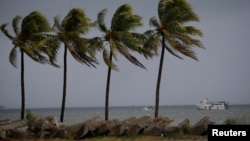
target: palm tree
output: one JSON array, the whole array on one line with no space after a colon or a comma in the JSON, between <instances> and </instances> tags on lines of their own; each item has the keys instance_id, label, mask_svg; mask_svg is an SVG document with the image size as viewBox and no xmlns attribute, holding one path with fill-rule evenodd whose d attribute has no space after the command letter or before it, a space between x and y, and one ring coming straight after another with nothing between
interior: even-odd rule
<instances>
[{"instance_id":1,"label":"palm tree","mask_svg":"<svg viewBox=\"0 0 250 141\"><path fill-rule=\"evenodd\" d=\"M109 91L110 87L111 69L118 71L116 70L118 70L117 66L113 63L112 58L117 59L116 53L117 51L123 55L127 59L132 63L140 67L145 69L145 66L141 63L133 56L131 55L130 50L138 52L147 56L147 52L140 46L142 45L144 40L145 40L145 36L141 34L130 31L142 25L141 21L142 19L143 18L138 15L133 14L132 7L132 6L128 4L124 4L119 7L114 14L112 19L111 22L111 27L108 29L105 24L104 20L105 14L106 16L107 9L103 9L102 11L98 13L97 20L96 22L100 30L100 31L104 33L103 37L101 39L102 42L106 42L109 43L109 55L107 50L103 46L103 57L104 61L108 66L108 70L106 87L105 106L105 120L108 120L109 106Z\"/></svg>"},{"instance_id":2,"label":"palm tree","mask_svg":"<svg viewBox=\"0 0 250 141\"><path fill-rule=\"evenodd\" d=\"M63 19L61 23L58 17L54 17L54 30L56 33L58 38L64 45L64 70L63 89L63 93L61 110L60 121L63 122L64 117L65 103L66 99L67 75L67 50L70 50L69 51L74 58L75 59L79 62L86 65L94 67L97 62L95 58L95 47L97 46L95 43L96 38L94 39L89 39L81 37L81 34L88 32L92 25L89 18L87 18L85 14L83 9L79 8L75 8L71 10L70 11L64 19Z\"/></svg>"},{"instance_id":3,"label":"palm tree","mask_svg":"<svg viewBox=\"0 0 250 141\"><path fill-rule=\"evenodd\" d=\"M202 37L202 32L198 29L192 26L187 25L188 22L199 22L199 18L197 14L193 12L191 5L186 2L186 0L159 0L158 7L158 14L159 20L155 17L150 18L150 25L156 28L155 29L146 31L145 34L149 37L145 44L145 47L154 49L157 54L157 48L159 43L161 42L162 47L160 60L158 76L156 89L155 110L155 117L158 117L159 105L160 84L161 80L162 69L165 51L165 49L171 54L181 59L183 59L176 53L178 52L186 56L198 61L198 59L195 54L192 47L204 48L202 44L198 39L194 39L194 36L198 36Z\"/></svg>"},{"instance_id":4,"label":"palm tree","mask_svg":"<svg viewBox=\"0 0 250 141\"><path fill-rule=\"evenodd\" d=\"M41 48L37 45L45 38L40 36L35 36L37 33L50 31L51 29L48 22L44 16L39 12L37 11L33 11L28 15L24 18L21 24L21 31L18 24L21 19L21 17L20 16L16 16L12 21L12 25L15 33L15 36L10 35L8 31L5 29L7 25L6 23L1 25L1 30L12 42L14 46L11 51L9 56L9 60L11 64L15 67L17 67L16 64L17 50L19 47L21 54L21 119L24 119L25 109L25 97L24 76L24 54L28 55L30 58L37 62L44 64L48 62L47 58L43 55L40 53L44 51L42 51ZM51 61L53 60L52 58Z\"/></svg>"}]
</instances>

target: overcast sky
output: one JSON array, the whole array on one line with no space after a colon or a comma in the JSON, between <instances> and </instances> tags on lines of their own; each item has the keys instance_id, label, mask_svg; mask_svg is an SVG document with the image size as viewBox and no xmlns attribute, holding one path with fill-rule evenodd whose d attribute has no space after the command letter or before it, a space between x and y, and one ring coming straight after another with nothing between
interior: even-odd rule
<instances>
[{"instance_id":1,"label":"overcast sky","mask_svg":"<svg viewBox=\"0 0 250 141\"><path fill-rule=\"evenodd\" d=\"M232 104L250 104L250 41L250 7L250 0L208 0L204 1L196 0L187 0L192 6L194 11L198 14L201 20L197 23L189 23L198 28L203 32L204 36L200 39L206 49L193 48L200 61L195 61L186 57L182 60L172 56L166 52L163 68L162 80L160 94L160 105L193 105L205 98L213 100L225 100ZM149 18L157 15L157 10L158 0L65 0L1 0L0 9L0 25L7 22L10 23L7 29L13 34L11 23L12 19L17 15L24 17L32 11L37 10L44 14L49 19L51 26L53 23L53 17L58 15L63 19L71 8L83 8L88 16L92 21L96 20L97 15L102 9L107 8L108 12L106 16L106 24L110 27L110 20L113 14L118 7L123 4L128 3L132 5L135 13L143 16L144 26L135 31L142 32L151 28L148 24ZM110 90L110 106L155 105L155 92L159 61L159 56L148 60L139 55L134 55L146 66L146 70L140 68L132 64L120 55L115 63L119 67L119 72L112 71ZM68 74L66 107L77 107L104 106L107 71L107 67L102 60L102 54L98 52L97 56L99 63L96 69L88 67L79 63L68 54ZM63 48L61 48L57 60L61 68L55 68L49 65L37 64L25 55L25 74L26 108L54 107L61 107L63 80ZM20 52L17 60L18 68L14 68L10 63L8 57L13 46L6 36L1 31L0 39L0 104L8 108L19 108L21 103L20 72ZM94 28L86 35L90 37L103 35L98 30Z\"/></svg>"}]
</instances>

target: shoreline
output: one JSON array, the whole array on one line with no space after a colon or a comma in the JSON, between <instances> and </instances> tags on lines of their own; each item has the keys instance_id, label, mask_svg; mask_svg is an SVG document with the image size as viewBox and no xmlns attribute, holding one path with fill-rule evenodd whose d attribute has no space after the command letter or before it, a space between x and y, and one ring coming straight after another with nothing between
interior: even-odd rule
<instances>
[{"instance_id":1,"label":"shoreline","mask_svg":"<svg viewBox=\"0 0 250 141\"><path fill-rule=\"evenodd\" d=\"M194 125L189 125L189 119L186 118L181 120L172 120L167 117L152 118L148 116L143 116L139 118L133 117L129 117L125 120L119 120L115 119L104 121L101 117L97 116L91 118L85 121L70 125L65 125L59 122L55 116L49 116L43 117L33 114L26 120L21 120L13 121L7 120L0 122L0 139L6 139L10 138L19 139L29 139L33 140L40 139L48 139L53 141L60 140L67 140L68 138L76 140L84 140L95 141L95 139L108 140L114 138L119 141L120 139L124 140L134 138L138 138L138 140L147 138L151 139L153 138L162 140L162 138L166 139L166 140L175 138L179 139L190 140L194 140L201 139L202 141L206 139L207 129L207 125L211 124L215 124L208 116L204 117L198 122Z\"/></svg>"}]
</instances>

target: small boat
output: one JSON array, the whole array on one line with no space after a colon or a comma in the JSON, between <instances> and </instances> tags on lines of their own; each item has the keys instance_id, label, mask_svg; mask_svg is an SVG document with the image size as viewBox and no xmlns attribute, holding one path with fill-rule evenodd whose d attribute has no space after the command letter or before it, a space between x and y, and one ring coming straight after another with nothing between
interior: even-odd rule
<instances>
[{"instance_id":1,"label":"small boat","mask_svg":"<svg viewBox=\"0 0 250 141\"><path fill-rule=\"evenodd\" d=\"M143 107L144 112L145 111L154 110L153 106L145 106L147 107Z\"/></svg>"},{"instance_id":2,"label":"small boat","mask_svg":"<svg viewBox=\"0 0 250 141\"><path fill-rule=\"evenodd\" d=\"M200 110L206 110L217 109L224 110L229 108L229 103L226 101L211 101L207 99L209 98L207 98L201 101L199 102L201 103L196 104L197 109Z\"/></svg>"}]
</instances>

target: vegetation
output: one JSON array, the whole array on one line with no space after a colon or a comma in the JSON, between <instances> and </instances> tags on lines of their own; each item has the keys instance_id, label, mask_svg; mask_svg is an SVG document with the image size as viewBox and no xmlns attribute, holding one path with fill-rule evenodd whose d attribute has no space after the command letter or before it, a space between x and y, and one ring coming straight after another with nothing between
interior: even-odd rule
<instances>
[{"instance_id":1,"label":"vegetation","mask_svg":"<svg viewBox=\"0 0 250 141\"><path fill-rule=\"evenodd\" d=\"M128 4L124 4L119 7L114 14L112 19L111 21L111 25L110 29L107 28L104 22L104 16L106 15L107 9L104 9L98 14L96 24L97 24L99 28L104 34L103 38L101 38L100 42L108 42L109 44L109 56L107 51L104 46L103 49L103 57L104 61L108 66L107 82L106 86L105 107L105 120L108 120L109 100L110 78L111 80L111 69L115 70L119 70L118 69L112 60L113 56L116 60L117 58L116 53L117 51L123 55L128 60L135 65L145 69L145 66L140 62L133 56L131 55L129 51L135 51L139 53L144 53L142 54L146 55L146 53L143 49L142 46L146 37L142 34L133 32L130 31L137 27L142 25L141 21L142 19L143 18L138 15L134 15L132 10L132 6Z\"/></svg>"},{"instance_id":2,"label":"vegetation","mask_svg":"<svg viewBox=\"0 0 250 141\"><path fill-rule=\"evenodd\" d=\"M146 68L139 60L130 53L135 52L144 55L145 58L150 58L158 54L158 47L161 47L161 54L159 68L156 91L155 113L155 117L158 117L160 86L165 49L171 54L181 59L183 58L176 53L178 52L195 60L198 60L192 47L204 48L199 40L193 38L196 36L202 36L202 32L198 29L186 24L189 22L198 22L199 18L197 14L192 11L192 7L184 0L159 0L158 7L158 19L155 17L150 18L149 22L155 29L146 31L145 33L139 33L135 32L136 28L143 25L142 21L142 17L133 13L132 5L128 4L121 5L114 13L111 22L110 28L107 28L104 18L108 9L103 9L97 16L97 21L93 23L90 20L85 14L84 10L80 8L75 8L69 11L68 15L61 21L58 17L54 17L54 23L53 28L49 25L46 18L40 13L36 11L33 12L24 18L21 25L21 29L19 31L18 22L21 18L20 16L16 16L12 22L13 28L16 35L14 36L10 35L5 28L7 24L1 24L1 30L12 42L14 46L10 54L10 63L16 67L15 59L16 59L17 48L19 48L21 53L21 93L22 97L21 114L21 119L24 119L25 102L24 79L24 53L35 61L43 64L48 63L56 67L60 67L56 63L57 52L60 47L60 43L64 43L64 64L63 93L61 110L60 121L63 122L66 97L67 67L67 49L77 61L90 67L94 67L98 63L95 56L97 51L103 51L103 58L108 67L107 81L106 86L105 109L105 120L108 120L109 100L109 94L111 74L111 70L115 70L118 71L118 67L113 63L113 58L117 61L117 52L121 54L132 63L137 66L144 69ZM94 25L97 26L104 35L100 37L94 37L89 39L83 37ZM105 43L108 43L109 47L109 54L106 48Z\"/></svg>"},{"instance_id":3,"label":"vegetation","mask_svg":"<svg viewBox=\"0 0 250 141\"><path fill-rule=\"evenodd\" d=\"M182 54L195 60L198 60L193 50L193 46L194 47L204 48L199 40L192 38L195 36L202 36L202 32L198 29L192 26L186 25L189 22L198 22L199 18L197 14L192 11L192 7L184 0L159 0L158 7L158 21L156 17L150 18L149 23L156 29L146 31L145 34L149 37L145 44L145 47L153 49L157 54L157 48L159 47L159 43L161 43L161 53L157 83L156 89L155 110L155 117L158 117L159 105L160 87L162 72L163 63L164 59L165 49L171 54L180 59L183 59L175 52L178 52Z\"/></svg>"},{"instance_id":4,"label":"vegetation","mask_svg":"<svg viewBox=\"0 0 250 141\"><path fill-rule=\"evenodd\" d=\"M25 120L26 119L28 122L34 114L31 110L27 109L26 112Z\"/></svg>"},{"instance_id":5,"label":"vegetation","mask_svg":"<svg viewBox=\"0 0 250 141\"><path fill-rule=\"evenodd\" d=\"M79 62L86 65L95 67L94 63L97 63L93 54L94 50L89 48L89 40L85 38L81 37L81 34L85 34L89 30L92 25L89 18L87 18L85 14L83 9L79 8L75 8L71 10L70 11L66 17L60 22L59 18L57 17L54 18L54 28L53 28L57 35L58 40L62 42L64 45L64 66L63 87L63 93L61 110L60 121L63 123L66 98L66 94L67 82L66 84L67 78L67 50L69 50L72 56Z\"/></svg>"},{"instance_id":6,"label":"vegetation","mask_svg":"<svg viewBox=\"0 0 250 141\"><path fill-rule=\"evenodd\" d=\"M47 20L41 13L37 11L33 11L23 19L21 25L21 30L18 24L21 19L21 17L20 16L16 16L12 21L12 25L15 33L15 36L10 35L8 31L5 29L7 25L7 23L1 25L1 30L11 41L14 46L11 51L9 56L9 60L11 64L15 67L16 67L16 63L17 49L19 49L21 53L21 119L24 119L25 111L25 94L24 73L24 54L25 54L35 61L39 63L40 63L44 64L48 62L47 58L41 53L45 51L42 45L41 44L44 37L39 36L35 36L37 35L37 33L43 32L47 32L51 30Z\"/></svg>"},{"instance_id":7,"label":"vegetation","mask_svg":"<svg viewBox=\"0 0 250 141\"><path fill-rule=\"evenodd\" d=\"M247 122L247 118L246 120L244 116L240 118L229 118L225 120L224 124L227 125L241 125L246 124L246 125L250 123Z\"/></svg>"}]
</instances>

